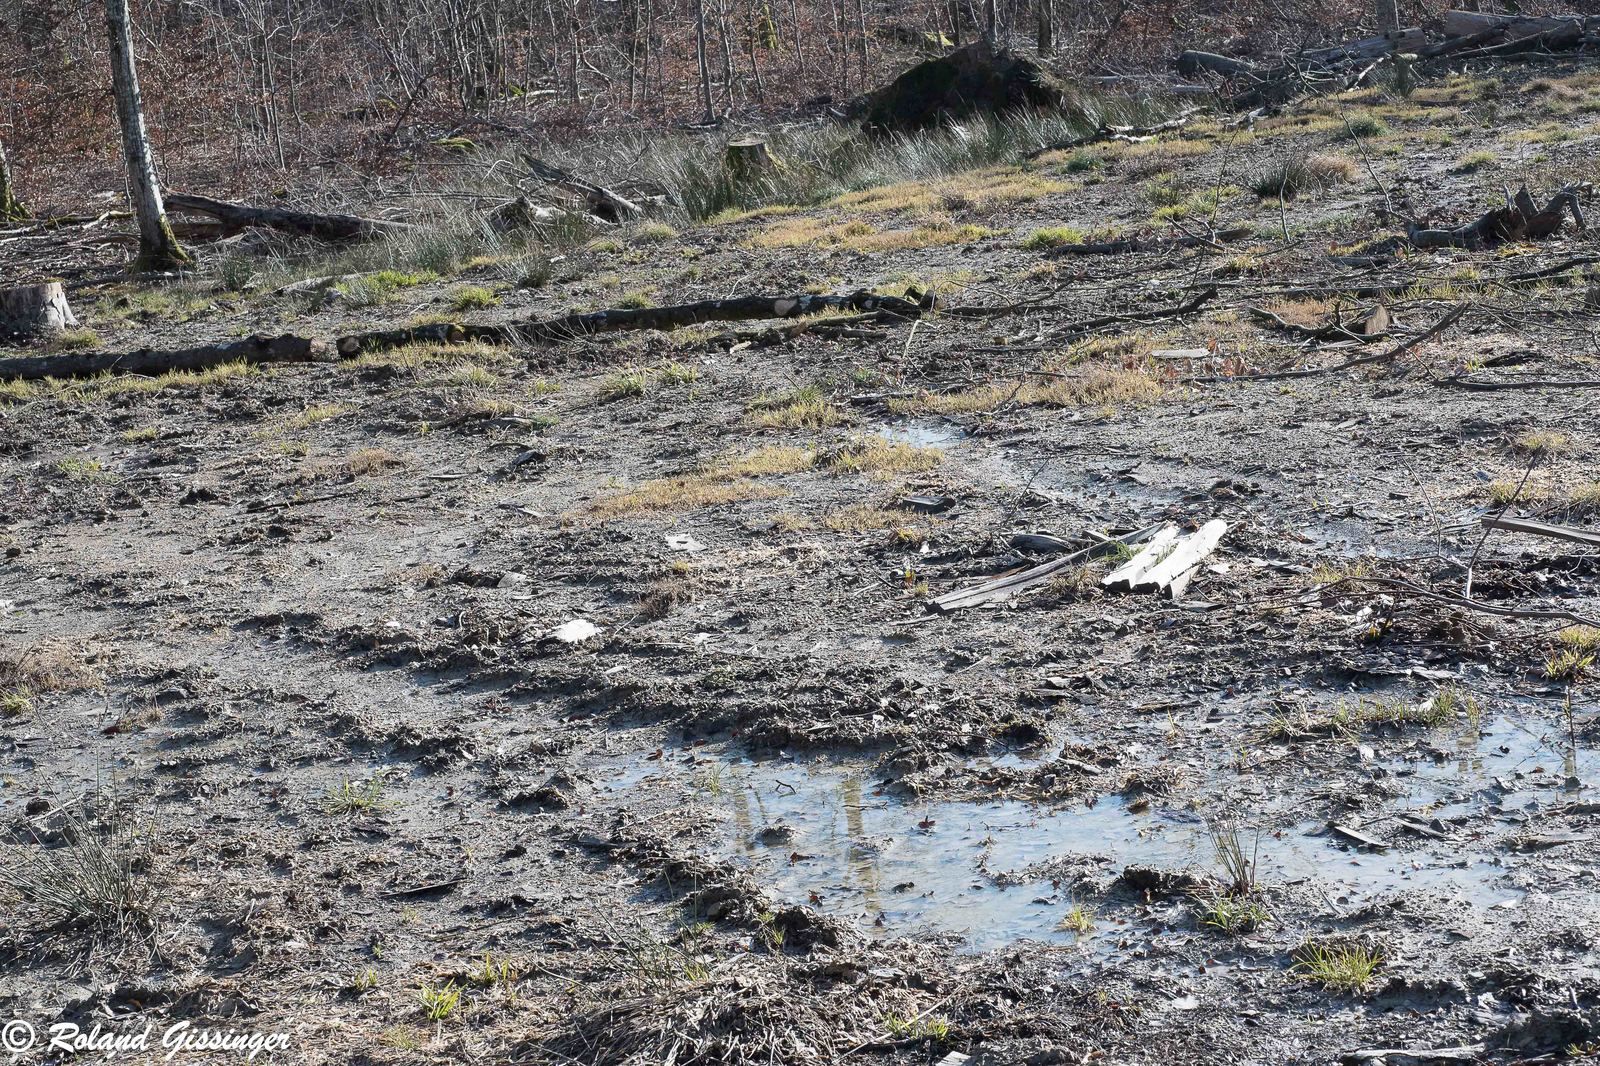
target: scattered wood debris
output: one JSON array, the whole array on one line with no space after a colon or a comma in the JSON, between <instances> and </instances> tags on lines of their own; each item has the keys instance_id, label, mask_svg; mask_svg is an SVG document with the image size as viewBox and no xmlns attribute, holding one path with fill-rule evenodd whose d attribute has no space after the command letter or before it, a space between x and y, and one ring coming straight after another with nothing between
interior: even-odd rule
<instances>
[{"instance_id":1,"label":"scattered wood debris","mask_svg":"<svg viewBox=\"0 0 1600 1066\"><path fill-rule=\"evenodd\" d=\"M1162 526L1138 554L1103 579L1102 583L1105 588L1133 591L1160 591L1174 599L1180 598L1195 575L1204 559L1214 551L1228 528L1227 522L1215 519L1207 522L1195 533L1180 538L1176 525Z\"/></svg>"},{"instance_id":2,"label":"scattered wood debris","mask_svg":"<svg viewBox=\"0 0 1600 1066\"><path fill-rule=\"evenodd\" d=\"M980 605L1005 598L1048 581L1055 574L1093 559L1113 554L1125 547L1143 543L1161 528L1153 526L1119 539L1108 538L1090 547L1033 567L1003 575L977 585L954 591L929 601L927 606L940 613Z\"/></svg>"}]
</instances>

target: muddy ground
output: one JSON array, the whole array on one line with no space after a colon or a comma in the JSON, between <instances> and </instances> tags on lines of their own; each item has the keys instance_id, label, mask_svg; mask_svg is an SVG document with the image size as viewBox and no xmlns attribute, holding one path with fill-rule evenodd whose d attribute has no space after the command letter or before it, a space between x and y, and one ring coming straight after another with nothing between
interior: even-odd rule
<instances>
[{"instance_id":1,"label":"muddy ground","mask_svg":"<svg viewBox=\"0 0 1600 1066\"><path fill-rule=\"evenodd\" d=\"M14 892L0 912L0 1016L130 1030L150 1020L291 1034L288 1062L906 1062L1085 1062L1328 1063L1367 1049L1412 1049L1386 1061L1541 1061L1600 1049L1596 708L1586 676L1600 632L1462 607L1468 569L1480 605L1600 616L1600 565L1583 545L1499 532L1480 547L1479 516L1501 510L1584 526L1600 503L1593 391L1556 387L1474 390L1447 379L1594 379L1598 348L1581 267L1536 282L1512 277L1596 252L1584 234L1481 252L1388 254L1384 196L1459 223L1498 203L1502 181L1546 192L1596 173L1600 80L1590 69L1551 66L1428 84L1407 100L1366 92L1314 102L1240 132L1206 121L1156 144L1110 145L807 208L603 239L572 253L533 289L502 286L495 262L396 289L373 305L195 284L156 304L103 263L71 267L70 296L108 347L166 346L290 329L327 335L452 312L468 283L500 289L475 322L635 301L920 286L953 307L1027 305L985 318L946 313L765 345L726 326L526 349L428 347L320 365L12 389L3 411L3 789L7 869L102 851L132 866L121 915L77 924ZM993 606L938 614L929 598L1049 556L1012 546L1018 532L1082 536L1215 518L1230 531L1180 602L1101 589L1101 562ZM1358 290L1398 278L1388 341L1324 350L1250 318L1252 305L1311 326L1373 306ZM1227 248L1052 257L1057 241L1172 232L1254 226ZM1333 365L1416 336L1463 301L1465 318L1395 358L1328 375L1252 380L1240 375ZM1287 200L1250 191L1277 162L1314 154L1323 179ZM1197 314L1059 337L1072 322L1178 306L1211 286L1218 295ZM1255 857L1254 885L1230 885L1214 837ZM906 496L949 497L936 515L907 508Z\"/></svg>"}]
</instances>

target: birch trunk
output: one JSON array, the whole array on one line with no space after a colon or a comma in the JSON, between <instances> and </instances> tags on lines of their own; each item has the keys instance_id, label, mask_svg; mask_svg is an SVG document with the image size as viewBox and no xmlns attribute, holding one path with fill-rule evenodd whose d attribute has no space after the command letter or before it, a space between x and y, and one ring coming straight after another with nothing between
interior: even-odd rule
<instances>
[{"instance_id":1,"label":"birch trunk","mask_svg":"<svg viewBox=\"0 0 1600 1066\"><path fill-rule=\"evenodd\" d=\"M128 0L105 0L115 105L122 133L130 195L139 230L140 244L134 269L142 271L175 269L191 262L191 258L178 243L165 214L154 158L146 130L135 63Z\"/></svg>"},{"instance_id":2,"label":"birch trunk","mask_svg":"<svg viewBox=\"0 0 1600 1066\"><path fill-rule=\"evenodd\" d=\"M703 121L708 125L716 121L712 102L711 83L707 52L705 0L696 0L696 48L701 87L703 111Z\"/></svg>"},{"instance_id":3,"label":"birch trunk","mask_svg":"<svg viewBox=\"0 0 1600 1066\"><path fill-rule=\"evenodd\" d=\"M11 170L7 158L3 142L0 142L0 223L16 221L27 218L27 210L16 194Z\"/></svg>"}]
</instances>

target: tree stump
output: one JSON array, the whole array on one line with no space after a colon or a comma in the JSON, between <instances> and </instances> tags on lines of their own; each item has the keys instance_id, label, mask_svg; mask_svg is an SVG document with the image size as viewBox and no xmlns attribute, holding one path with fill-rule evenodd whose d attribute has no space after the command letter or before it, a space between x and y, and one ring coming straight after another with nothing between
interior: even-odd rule
<instances>
[{"instance_id":1,"label":"tree stump","mask_svg":"<svg viewBox=\"0 0 1600 1066\"><path fill-rule=\"evenodd\" d=\"M736 184L743 184L767 177L777 166L777 161L771 153L765 138L758 135L729 141L725 150L725 164L727 172Z\"/></svg>"},{"instance_id":2,"label":"tree stump","mask_svg":"<svg viewBox=\"0 0 1600 1066\"><path fill-rule=\"evenodd\" d=\"M39 284L0 289L0 335L20 339L29 339L56 335L78 325L59 282L48 282Z\"/></svg>"}]
</instances>

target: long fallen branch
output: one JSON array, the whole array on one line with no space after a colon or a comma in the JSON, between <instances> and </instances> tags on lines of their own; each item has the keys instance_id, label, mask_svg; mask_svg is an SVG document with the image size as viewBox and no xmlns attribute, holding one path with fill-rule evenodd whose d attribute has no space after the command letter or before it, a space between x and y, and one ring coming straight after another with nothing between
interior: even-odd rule
<instances>
[{"instance_id":1,"label":"long fallen branch","mask_svg":"<svg viewBox=\"0 0 1600 1066\"><path fill-rule=\"evenodd\" d=\"M1600 379L1551 379L1535 378L1491 380L1478 378L1471 375L1458 375L1437 379L1434 383L1482 391L1548 388L1560 388L1579 389L1600 388Z\"/></svg>"},{"instance_id":2,"label":"long fallen branch","mask_svg":"<svg viewBox=\"0 0 1600 1066\"><path fill-rule=\"evenodd\" d=\"M1439 592L1403 579L1369 576L1345 579L1353 583L1367 584L1398 589L1427 600L1465 608L1479 613L1524 620L1567 622L1573 624L1600 627L1600 620L1564 610L1544 610L1503 607L1464 597Z\"/></svg>"},{"instance_id":3,"label":"long fallen branch","mask_svg":"<svg viewBox=\"0 0 1600 1066\"><path fill-rule=\"evenodd\" d=\"M1600 532L1526 519L1510 518L1485 514L1480 523L1485 529L1496 529L1564 540L1600 548Z\"/></svg>"},{"instance_id":4,"label":"long fallen branch","mask_svg":"<svg viewBox=\"0 0 1600 1066\"><path fill-rule=\"evenodd\" d=\"M644 309L615 309L567 315L550 320L488 325L444 323L347 335L330 344L322 339L296 336L254 337L241 341L176 350L141 349L133 352L93 352L0 358L0 380L83 377L112 372L158 374L176 370L201 370L233 362L262 363L319 361L416 344L457 344L475 341L511 345L564 342L604 333L645 329L670 330L707 322L801 318L825 312L873 313L878 323L916 320L925 310L918 304L903 298L864 292L842 295L754 296Z\"/></svg>"}]
</instances>

